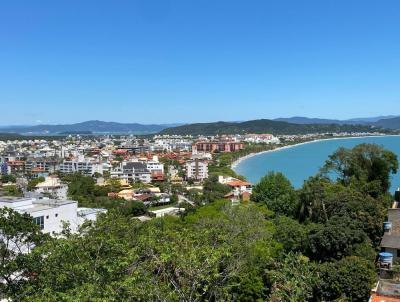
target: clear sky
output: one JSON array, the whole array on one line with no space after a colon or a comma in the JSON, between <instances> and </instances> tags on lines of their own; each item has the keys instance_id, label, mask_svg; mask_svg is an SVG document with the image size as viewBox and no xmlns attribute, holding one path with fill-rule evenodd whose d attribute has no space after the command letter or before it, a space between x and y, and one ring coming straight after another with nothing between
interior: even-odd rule
<instances>
[{"instance_id":1,"label":"clear sky","mask_svg":"<svg viewBox=\"0 0 400 302\"><path fill-rule=\"evenodd\" d=\"M235 121L262 118L288 117L296 115L313 117L346 118L392 114L400 114L400 0L260 0L186 0L178 1L158 0L125 1L113 0L34 0L0 0L0 124L70 123L94 119L109 121L151 123L202 122L222 120Z\"/></svg>"}]
</instances>

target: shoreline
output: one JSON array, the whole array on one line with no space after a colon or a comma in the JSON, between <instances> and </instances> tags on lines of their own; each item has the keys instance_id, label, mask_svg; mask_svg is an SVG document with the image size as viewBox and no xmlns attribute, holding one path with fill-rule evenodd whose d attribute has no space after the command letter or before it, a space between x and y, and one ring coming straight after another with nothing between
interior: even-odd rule
<instances>
[{"instance_id":1,"label":"shoreline","mask_svg":"<svg viewBox=\"0 0 400 302\"><path fill-rule=\"evenodd\" d=\"M241 157L234 161L230 166L231 169L237 173L238 172L234 169L242 162L250 158L267 153L276 152L283 150L288 149L307 144L330 140L349 139L353 139L372 138L387 137L400 136L395 134L392 134L388 135L377 135L355 136L344 137L322 138L314 139L312 140L285 146L274 148L276 149L261 151L262 152L251 153L247 155Z\"/></svg>"}]
</instances>

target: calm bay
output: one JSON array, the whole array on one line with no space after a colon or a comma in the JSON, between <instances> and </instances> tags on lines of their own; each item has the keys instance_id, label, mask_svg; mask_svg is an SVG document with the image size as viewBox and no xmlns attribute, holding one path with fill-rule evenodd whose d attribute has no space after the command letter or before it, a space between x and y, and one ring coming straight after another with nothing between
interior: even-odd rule
<instances>
[{"instance_id":1,"label":"calm bay","mask_svg":"<svg viewBox=\"0 0 400 302\"><path fill-rule=\"evenodd\" d=\"M372 143L381 145L397 154L400 161L400 136L385 136L381 137L373 137L351 138L324 140L312 142L270 152L258 154L252 157L245 159L238 164L234 169L237 173L243 175L252 183L256 183L266 174L271 171L282 172L292 183L297 188L301 187L303 183L307 178L316 174L323 165L328 156L340 147L351 148L362 143ZM400 186L400 173L392 176L392 192Z\"/></svg>"}]
</instances>

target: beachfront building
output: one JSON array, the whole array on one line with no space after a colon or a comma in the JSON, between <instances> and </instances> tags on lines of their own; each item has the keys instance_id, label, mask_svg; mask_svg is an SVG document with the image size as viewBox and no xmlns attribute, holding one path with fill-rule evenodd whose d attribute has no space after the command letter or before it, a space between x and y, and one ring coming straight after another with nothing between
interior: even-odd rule
<instances>
[{"instance_id":1,"label":"beachfront building","mask_svg":"<svg viewBox=\"0 0 400 302\"><path fill-rule=\"evenodd\" d=\"M243 144L239 142L229 141L221 141L213 142L203 141L199 141L201 142L196 142L192 147L192 151L193 153L202 152L208 152L212 153L217 152L233 152L238 151L244 148Z\"/></svg>"},{"instance_id":2,"label":"beachfront building","mask_svg":"<svg viewBox=\"0 0 400 302\"><path fill-rule=\"evenodd\" d=\"M231 192L224 197L229 198L232 200L236 200L249 201L252 193L252 184L249 182L241 180L236 178L230 177L219 176L218 179L219 182L228 186L231 188Z\"/></svg>"},{"instance_id":3,"label":"beachfront building","mask_svg":"<svg viewBox=\"0 0 400 302\"><path fill-rule=\"evenodd\" d=\"M245 142L254 143L261 143L272 144L276 144L280 143L280 142L279 138L276 137L271 134L246 134L244 140Z\"/></svg>"}]
</instances>

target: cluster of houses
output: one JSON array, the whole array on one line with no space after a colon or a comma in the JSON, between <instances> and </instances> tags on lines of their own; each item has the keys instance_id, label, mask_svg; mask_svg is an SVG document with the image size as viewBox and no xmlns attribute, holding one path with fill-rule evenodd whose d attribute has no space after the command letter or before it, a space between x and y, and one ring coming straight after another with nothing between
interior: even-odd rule
<instances>
[{"instance_id":1,"label":"cluster of houses","mask_svg":"<svg viewBox=\"0 0 400 302\"><path fill-rule=\"evenodd\" d=\"M155 136L151 138L138 138L134 136L103 136L89 137L72 136L56 139L0 141L0 175L13 175L17 177L17 186L26 187L29 180L42 176L44 181L38 182L31 191L24 190L24 197L16 197L0 196L0 207L9 207L17 211L30 214L43 231L49 233L59 233L62 229L62 222L67 222L73 232L87 219L94 221L99 213L105 213L106 209L79 208L76 201L67 198L68 186L60 180L59 175L75 173L96 177L98 185L107 185L107 180L118 180L121 185L120 191L108 193L108 197L118 197L126 200L139 201L147 205L171 203L170 195L161 192L155 184L162 182L187 185L187 189L202 188L201 183L209 177L208 166L214 153L239 151L244 148L244 143L278 143L280 139L276 139L271 135L252 135L242 136L238 135L215 137L170 136ZM225 196L233 201L249 200L252 188L251 183L230 177L220 177L217 181L231 187L232 191ZM181 211L178 207L153 211L152 214L157 217ZM135 183L146 184L138 189ZM11 185L3 182L3 186Z\"/></svg>"},{"instance_id":2,"label":"cluster of houses","mask_svg":"<svg viewBox=\"0 0 400 302\"><path fill-rule=\"evenodd\" d=\"M84 137L79 136L47 140L20 140L0 142L0 174L9 174L30 177L46 176L56 173L68 174L73 173L80 173L86 175L103 175L107 172L113 178L118 178L134 182L150 183L169 179L173 182L181 182L185 180L192 180L200 182L208 177L208 163L212 158L212 154L218 152L234 152L244 148L244 142L253 143L279 143L279 139L269 134L245 135L246 136L237 135L214 137L168 136L155 136L151 138L138 138L134 136L126 136L114 137L110 136ZM170 165L171 169L166 170L163 163L167 160L173 160L176 165Z\"/></svg>"}]
</instances>

